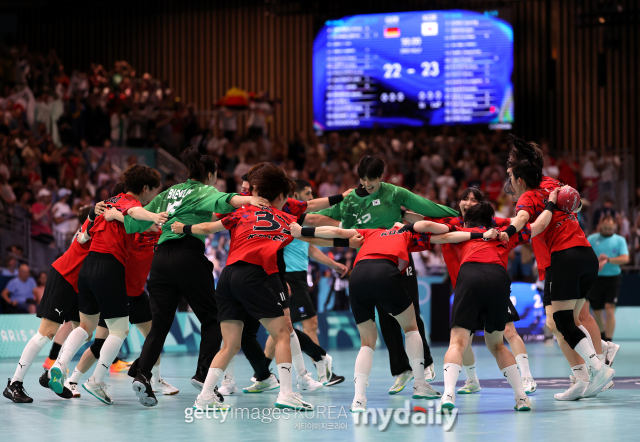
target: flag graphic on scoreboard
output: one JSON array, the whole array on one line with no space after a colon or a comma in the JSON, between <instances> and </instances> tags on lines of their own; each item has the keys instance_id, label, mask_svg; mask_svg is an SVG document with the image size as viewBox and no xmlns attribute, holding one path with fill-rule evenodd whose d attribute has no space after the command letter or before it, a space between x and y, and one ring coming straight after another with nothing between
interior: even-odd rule
<instances>
[{"instance_id":1,"label":"flag graphic on scoreboard","mask_svg":"<svg viewBox=\"0 0 640 442\"><path fill-rule=\"evenodd\" d=\"M392 27L390 28L385 28L384 31L384 37L387 38L396 38L400 37L400 29L397 27Z\"/></svg>"}]
</instances>

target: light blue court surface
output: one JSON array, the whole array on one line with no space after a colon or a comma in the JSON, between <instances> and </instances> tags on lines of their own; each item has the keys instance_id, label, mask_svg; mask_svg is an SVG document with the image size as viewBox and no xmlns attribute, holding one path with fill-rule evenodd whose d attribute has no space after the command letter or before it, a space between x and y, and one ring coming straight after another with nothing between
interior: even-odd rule
<instances>
[{"instance_id":1,"label":"light blue court surface","mask_svg":"<svg viewBox=\"0 0 640 442\"><path fill-rule=\"evenodd\" d=\"M195 355L163 357L162 375L180 390L179 395L161 397L158 407L143 408L130 388L131 380L124 374L110 375L111 395L115 402L112 406L104 405L84 392L80 399L63 400L38 384L42 359L35 363L25 381L25 387L34 399L32 404L14 404L0 396L0 433L2 441L179 441L320 441L327 442L350 441L373 441L380 437L398 441L518 441L640 441L640 342L623 342L613 367L616 371L615 387L595 398L576 402L557 402L552 395L567 388L569 383L569 369L557 346L528 345L532 372L540 388L532 396L533 412L515 412L513 394L486 348L479 345L474 346L482 391L474 395L458 395L456 403L459 413L450 431L445 431L444 425L431 425L433 402L411 400L410 388L395 396L389 396L387 392L391 384L386 350L376 351L367 395L369 411L378 408L376 425L369 414L369 423L357 422L348 410L353 396L353 366L357 352L353 350L332 352L336 372L348 377L345 383L303 396L317 407L316 415L277 414L277 419L270 415L277 391L253 395L238 394L227 399L238 411L227 416L224 423L221 415L198 418L191 415L191 407L198 392L189 384L196 362ZM236 360L236 375L240 387L249 384L250 367L241 354ZM442 362L446 347L435 347L433 352L437 365L436 389L442 389ZM13 374L17 360L0 360L0 376L4 381ZM391 417L383 434L384 416ZM424 408L427 414L414 410L415 405ZM406 406L406 412L397 411Z\"/></svg>"}]
</instances>

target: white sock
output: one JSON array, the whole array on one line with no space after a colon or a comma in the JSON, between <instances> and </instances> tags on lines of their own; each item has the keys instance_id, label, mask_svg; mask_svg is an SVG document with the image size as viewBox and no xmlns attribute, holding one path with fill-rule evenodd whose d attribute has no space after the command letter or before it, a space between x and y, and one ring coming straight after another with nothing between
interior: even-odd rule
<instances>
[{"instance_id":1,"label":"white sock","mask_svg":"<svg viewBox=\"0 0 640 442\"><path fill-rule=\"evenodd\" d=\"M296 371L299 376L306 371L304 361L301 350L299 341L296 333L294 332L290 334L290 344L292 359L292 364Z\"/></svg>"},{"instance_id":2,"label":"white sock","mask_svg":"<svg viewBox=\"0 0 640 442\"><path fill-rule=\"evenodd\" d=\"M293 393L292 384L292 372L291 374L292 367L292 363L283 363L281 364L277 364L277 367L280 380L280 390L284 395L288 395Z\"/></svg>"},{"instance_id":3,"label":"white sock","mask_svg":"<svg viewBox=\"0 0 640 442\"><path fill-rule=\"evenodd\" d=\"M522 378L528 377L532 377L531 373L530 372L528 356L525 352L524 354L520 354L516 356L515 357L516 362L520 371L520 374Z\"/></svg>"},{"instance_id":4,"label":"white sock","mask_svg":"<svg viewBox=\"0 0 640 442\"><path fill-rule=\"evenodd\" d=\"M520 373L516 364L514 364L505 368L501 370L503 375L507 380L511 386L514 391L516 398L527 397L523 387L521 378Z\"/></svg>"},{"instance_id":5,"label":"white sock","mask_svg":"<svg viewBox=\"0 0 640 442\"><path fill-rule=\"evenodd\" d=\"M593 345L593 341L588 331L584 325L581 325L577 327L580 328L583 332L587 338L592 349L593 349L594 353L596 353L594 343Z\"/></svg>"},{"instance_id":6,"label":"white sock","mask_svg":"<svg viewBox=\"0 0 640 442\"><path fill-rule=\"evenodd\" d=\"M479 381L477 377L475 364L468 366L463 366L465 372L468 380L472 380Z\"/></svg>"},{"instance_id":7,"label":"white sock","mask_svg":"<svg viewBox=\"0 0 640 442\"><path fill-rule=\"evenodd\" d=\"M84 374L76 367L71 376L69 379L69 382L78 384L81 378Z\"/></svg>"},{"instance_id":8,"label":"white sock","mask_svg":"<svg viewBox=\"0 0 640 442\"><path fill-rule=\"evenodd\" d=\"M158 382L162 379L160 373L160 365L154 365L151 370L152 374L152 378L156 381L154 382Z\"/></svg>"},{"instance_id":9,"label":"white sock","mask_svg":"<svg viewBox=\"0 0 640 442\"><path fill-rule=\"evenodd\" d=\"M83 328L77 327L70 333L60 351L58 358L52 367L52 368L56 367L60 369L65 373L70 361L85 342L89 335Z\"/></svg>"},{"instance_id":10,"label":"white sock","mask_svg":"<svg viewBox=\"0 0 640 442\"><path fill-rule=\"evenodd\" d=\"M213 397L215 388L220 378L223 377L224 372L218 368L209 368L208 373L203 386L202 392L200 393L200 397L205 400L209 400Z\"/></svg>"},{"instance_id":11,"label":"white sock","mask_svg":"<svg viewBox=\"0 0 640 442\"><path fill-rule=\"evenodd\" d=\"M235 355L228 364L226 369L224 373L224 378L227 379L233 379L234 377L235 359Z\"/></svg>"},{"instance_id":12,"label":"white sock","mask_svg":"<svg viewBox=\"0 0 640 442\"><path fill-rule=\"evenodd\" d=\"M367 346L362 346L357 356L355 364L355 373L354 377L355 389L355 398L366 398L366 391L368 379L372 368L374 350Z\"/></svg>"},{"instance_id":13,"label":"white sock","mask_svg":"<svg viewBox=\"0 0 640 442\"><path fill-rule=\"evenodd\" d=\"M462 368L461 366L456 364L450 363L445 363L443 367L444 371L444 390L443 397L446 397L446 395L450 395L452 398L455 397L455 389L458 378Z\"/></svg>"},{"instance_id":14,"label":"white sock","mask_svg":"<svg viewBox=\"0 0 640 442\"><path fill-rule=\"evenodd\" d=\"M100 352L100 357L93 375L94 381L96 383L102 383L106 374L118 353L124 341L123 339L110 333L105 340Z\"/></svg>"},{"instance_id":15,"label":"white sock","mask_svg":"<svg viewBox=\"0 0 640 442\"><path fill-rule=\"evenodd\" d=\"M12 383L18 381L22 382L24 378L34 360L38 355L43 347L49 340L48 338L43 336L38 332L33 336L32 336L25 347L19 360L18 366L12 379Z\"/></svg>"},{"instance_id":16,"label":"white sock","mask_svg":"<svg viewBox=\"0 0 640 442\"><path fill-rule=\"evenodd\" d=\"M573 367L571 369L574 376L575 377L584 381L588 381L589 377L586 366L585 364L581 364Z\"/></svg>"},{"instance_id":17,"label":"white sock","mask_svg":"<svg viewBox=\"0 0 640 442\"><path fill-rule=\"evenodd\" d=\"M583 359L589 368L593 369L597 371L602 368L602 362L598 359L596 354L588 339L585 337L576 345L574 349Z\"/></svg>"},{"instance_id":18,"label":"white sock","mask_svg":"<svg viewBox=\"0 0 640 442\"><path fill-rule=\"evenodd\" d=\"M405 334L405 342L406 350L409 360L409 362L414 374L414 384L417 386L422 386L426 385L424 374L424 350L421 336L418 331L412 331Z\"/></svg>"}]
</instances>

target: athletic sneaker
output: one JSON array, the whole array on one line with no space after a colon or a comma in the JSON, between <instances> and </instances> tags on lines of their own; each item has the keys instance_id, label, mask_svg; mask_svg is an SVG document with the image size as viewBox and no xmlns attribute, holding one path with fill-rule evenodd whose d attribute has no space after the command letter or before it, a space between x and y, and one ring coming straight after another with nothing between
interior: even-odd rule
<instances>
[{"instance_id":1,"label":"athletic sneaker","mask_svg":"<svg viewBox=\"0 0 640 442\"><path fill-rule=\"evenodd\" d=\"M291 409L301 411L313 411L314 407L313 405L304 401L302 397L299 393L293 393L286 395L281 392L278 395L275 405L276 408L287 409Z\"/></svg>"},{"instance_id":2,"label":"athletic sneaker","mask_svg":"<svg viewBox=\"0 0 640 442\"><path fill-rule=\"evenodd\" d=\"M334 373L332 373L330 378L328 382L327 382L325 386L331 386L339 384L345 381L345 377L343 376L338 375Z\"/></svg>"},{"instance_id":3,"label":"athletic sneaker","mask_svg":"<svg viewBox=\"0 0 640 442\"><path fill-rule=\"evenodd\" d=\"M481 391L481 388L478 379L475 379L471 380L466 380L464 386L457 390L458 395L459 394L471 394L476 393Z\"/></svg>"},{"instance_id":4,"label":"athletic sneaker","mask_svg":"<svg viewBox=\"0 0 640 442\"><path fill-rule=\"evenodd\" d=\"M392 387L390 388L389 393L391 395L399 393L403 390L406 386L414 377L412 371L408 370L397 376L396 375L395 381Z\"/></svg>"},{"instance_id":5,"label":"athletic sneaker","mask_svg":"<svg viewBox=\"0 0 640 442\"><path fill-rule=\"evenodd\" d=\"M99 383L95 381L95 379L92 375L83 385L83 389L96 398L100 401L108 405L112 405L113 401L107 393L107 388L110 386L103 382Z\"/></svg>"},{"instance_id":6,"label":"athletic sneaker","mask_svg":"<svg viewBox=\"0 0 640 442\"><path fill-rule=\"evenodd\" d=\"M350 410L353 413L362 413L366 412L367 406L367 399L365 398L354 398L351 405Z\"/></svg>"},{"instance_id":7,"label":"athletic sneaker","mask_svg":"<svg viewBox=\"0 0 640 442\"><path fill-rule=\"evenodd\" d=\"M297 386L299 390L304 391L304 390L311 391L315 391L323 388L325 386L320 382L313 380L307 369L298 375L297 380Z\"/></svg>"},{"instance_id":8,"label":"athletic sneaker","mask_svg":"<svg viewBox=\"0 0 640 442\"><path fill-rule=\"evenodd\" d=\"M237 392L238 389L235 381L234 377L229 377L225 375L223 379L221 384L221 388L219 390L220 394L224 396L232 395Z\"/></svg>"},{"instance_id":9,"label":"athletic sneaker","mask_svg":"<svg viewBox=\"0 0 640 442\"><path fill-rule=\"evenodd\" d=\"M531 394L536 391L537 385L536 381L531 377L523 377L522 380L522 384L526 394Z\"/></svg>"},{"instance_id":10,"label":"athletic sneaker","mask_svg":"<svg viewBox=\"0 0 640 442\"><path fill-rule=\"evenodd\" d=\"M143 406L150 407L157 405L158 401L153 392L151 385L145 376L138 370L138 373L134 380L132 384L132 388L134 392Z\"/></svg>"},{"instance_id":11,"label":"athletic sneaker","mask_svg":"<svg viewBox=\"0 0 640 442\"><path fill-rule=\"evenodd\" d=\"M523 396L525 397L516 398L516 404L513 408L517 411L530 411L531 409L531 404L530 400L527 396Z\"/></svg>"},{"instance_id":12,"label":"athletic sneaker","mask_svg":"<svg viewBox=\"0 0 640 442\"><path fill-rule=\"evenodd\" d=\"M152 389L154 393L160 393L164 395L175 395L179 393L178 389L167 382L164 379L156 380L152 375L151 382Z\"/></svg>"},{"instance_id":13,"label":"athletic sneaker","mask_svg":"<svg viewBox=\"0 0 640 442\"><path fill-rule=\"evenodd\" d=\"M605 363L610 367L612 366L614 359L619 351L620 345L616 344L612 342L606 342L607 346L607 348L605 354Z\"/></svg>"},{"instance_id":14,"label":"athletic sneaker","mask_svg":"<svg viewBox=\"0 0 640 442\"><path fill-rule=\"evenodd\" d=\"M562 393L558 393L554 395L554 399L561 401L573 401L581 399L586 389L589 385L588 381L584 381L572 375L570 377L572 383L568 390Z\"/></svg>"},{"instance_id":15,"label":"athletic sneaker","mask_svg":"<svg viewBox=\"0 0 640 442\"><path fill-rule=\"evenodd\" d=\"M333 374L332 369L332 358L328 353L322 357L322 360L318 362L313 362L316 366L318 374L318 381L324 385L328 384Z\"/></svg>"},{"instance_id":16,"label":"athletic sneaker","mask_svg":"<svg viewBox=\"0 0 640 442\"><path fill-rule=\"evenodd\" d=\"M197 397L195 402L192 408L198 410L219 410L223 411L231 409L231 405L224 404L218 400L217 395L214 394L211 398L207 400L202 398L202 394L199 394Z\"/></svg>"},{"instance_id":17,"label":"athletic sneaker","mask_svg":"<svg viewBox=\"0 0 640 442\"><path fill-rule=\"evenodd\" d=\"M55 359L52 359L50 358L48 356L43 364L43 368L44 368L47 370L51 369L51 368L55 362Z\"/></svg>"},{"instance_id":18,"label":"athletic sneaker","mask_svg":"<svg viewBox=\"0 0 640 442\"><path fill-rule=\"evenodd\" d=\"M208 368L204 368L199 366L197 369L196 373L191 379L191 385L198 390L202 391L206 377L208 372ZM217 386L213 388L219 402L224 402L224 397L218 390Z\"/></svg>"},{"instance_id":19,"label":"athletic sneaker","mask_svg":"<svg viewBox=\"0 0 640 442\"><path fill-rule=\"evenodd\" d=\"M278 380L274 374L271 374L268 378L262 381L255 381L251 386L243 388L243 393L261 393L267 391L273 390L280 387L280 385Z\"/></svg>"},{"instance_id":20,"label":"athletic sneaker","mask_svg":"<svg viewBox=\"0 0 640 442\"><path fill-rule=\"evenodd\" d=\"M445 410L452 411L455 407L455 395L454 395L446 394L448 395L443 395L441 398L440 406L438 408L437 412L444 414Z\"/></svg>"},{"instance_id":21,"label":"athletic sneaker","mask_svg":"<svg viewBox=\"0 0 640 442\"><path fill-rule=\"evenodd\" d=\"M424 369L425 380L427 383L431 382L436 379L436 374L434 369L434 365L433 363Z\"/></svg>"},{"instance_id":22,"label":"athletic sneaker","mask_svg":"<svg viewBox=\"0 0 640 442\"><path fill-rule=\"evenodd\" d=\"M65 387L69 389L71 391L72 395L73 398L77 398L81 397L81 394L78 388L78 384L76 383L69 382L68 380L69 379L65 380Z\"/></svg>"},{"instance_id":23,"label":"athletic sneaker","mask_svg":"<svg viewBox=\"0 0 640 442\"><path fill-rule=\"evenodd\" d=\"M426 383L425 386L413 386L413 394L412 399L439 399L442 395L441 393L432 388L430 384Z\"/></svg>"},{"instance_id":24,"label":"athletic sneaker","mask_svg":"<svg viewBox=\"0 0 640 442\"><path fill-rule=\"evenodd\" d=\"M602 368L597 371L591 369L589 379L589 384L582 396L586 398L589 397L593 397L602 391L603 387L609 383L615 374L615 371L608 366L603 364Z\"/></svg>"},{"instance_id":25,"label":"athletic sneaker","mask_svg":"<svg viewBox=\"0 0 640 442\"><path fill-rule=\"evenodd\" d=\"M48 385L50 389L59 395L63 393L64 389L64 382L66 378L67 367L63 367L59 368L54 366L49 372L49 376Z\"/></svg>"},{"instance_id":26,"label":"athletic sneaker","mask_svg":"<svg viewBox=\"0 0 640 442\"><path fill-rule=\"evenodd\" d=\"M65 377L63 388L61 393L55 393L60 397L66 399L70 399L74 396L70 389L66 385L67 381ZM49 379L48 372L46 369L39 379L40 385L45 388L49 388Z\"/></svg>"},{"instance_id":27,"label":"athletic sneaker","mask_svg":"<svg viewBox=\"0 0 640 442\"><path fill-rule=\"evenodd\" d=\"M33 399L29 396L25 389L24 390L23 382L19 381L11 382L11 379L8 379L8 382L7 386L3 392L3 396L15 403L32 403Z\"/></svg>"}]
</instances>

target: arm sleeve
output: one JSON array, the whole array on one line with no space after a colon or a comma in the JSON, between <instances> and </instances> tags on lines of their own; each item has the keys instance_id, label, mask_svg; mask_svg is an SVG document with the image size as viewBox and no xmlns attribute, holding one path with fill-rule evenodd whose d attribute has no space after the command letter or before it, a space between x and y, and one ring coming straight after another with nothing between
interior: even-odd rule
<instances>
[{"instance_id":1,"label":"arm sleeve","mask_svg":"<svg viewBox=\"0 0 640 442\"><path fill-rule=\"evenodd\" d=\"M211 212L220 213L227 213L231 212L236 209L230 205L230 200L235 196L239 194L235 193L230 193L214 192L206 197L198 204L197 209L199 211Z\"/></svg>"},{"instance_id":2,"label":"arm sleeve","mask_svg":"<svg viewBox=\"0 0 640 442\"><path fill-rule=\"evenodd\" d=\"M329 208L316 212L318 214L326 216L331 218L335 220L342 221L342 216L341 211L342 203L333 206Z\"/></svg>"},{"instance_id":3,"label":"arm sleeve","mask_svg":"<svg viewBox=\"0 0 640 442\"><path fill-rule=\"evenodd\" d=\"M624 255L628 255L629 254L627 242L625 238L621 236L620 235L619 240L620 244L618 256Z\"/></svg>"},{"instance_id":4,"label":"arm sleeve","mask_svg":"<svg viewBox=\"0 0 640 442\"><path fill-rule=\"evenodd\" d=\"M307 202L300 201L290 198L289 197L283 208L284 212L294 216L296 219L300 216L306 211L308 206Z\"/></svg>"},{"instance_id":5,"label":"arm sleeve","mask_svg":"<svg viewBox=\"0 0 640 442\"><path fill-rule=\"evenodd\" d=\"M516 214L523 210L529 214L529 223L533 222L537 219L536 210L536 202L528 195L522 195L516 204Z\"/></svg>"},{"instance_id":6,"label":"arm sleeve","mask_svg":"<svg viewBox=\"0 0 640 442\"><path fill-rule=\"evenodd\" d=\"M406 189L398 187L398 195L400 198L401 205L412 211L416 212L424 216L439 218L455 216L459 216L459 213L453 209L433 202L424 198L418 196Z\"/></svg>"},{"instance_id":7,"label":"arm sleeve","mask_svg":"<svg viewBox=\"0 0 640 442\"><path fill-rule=\"evenodd\" d=\"M240 219L240 214L236 211L226 216L220 220L222 224L225 228L227 230L229 230L236 226Z\"/></svg>"},{"instance_id":8,"label":"arm sleeve","mask_svg":"<svg viewBox=\"0 0 640 442\"><path fill-rule=\"evenodd\" d=\"M145 231L151 227L154 223L151 221L145 221L137 220L129 216L124 216L124 224L125 230L127 234L136 233L141 233Z\"/></svg>"},{"instance_id":9,"label":"arm sleeve","mask_svg":"<svg viewBox=\"0 0 640 442\"><path fill-rule=\"evenodd\" d=\"M510 238L510 250L522 244L529 242L531 238L531 227L528 222L522 229Z\"/></svg>"},{"instance_id":10,"label":"arm sleeve","mask_svg":"<svg viewBox=\"0 0 640 442\"><path fill-rule=\"evenodd\" d=\"M409 245L409 249L408 247L410 253L423 251L432 249L433 247L430 242L431 234L429 233L415 233L411 235L411 239Z\"/></svg>"}]
</instances>

